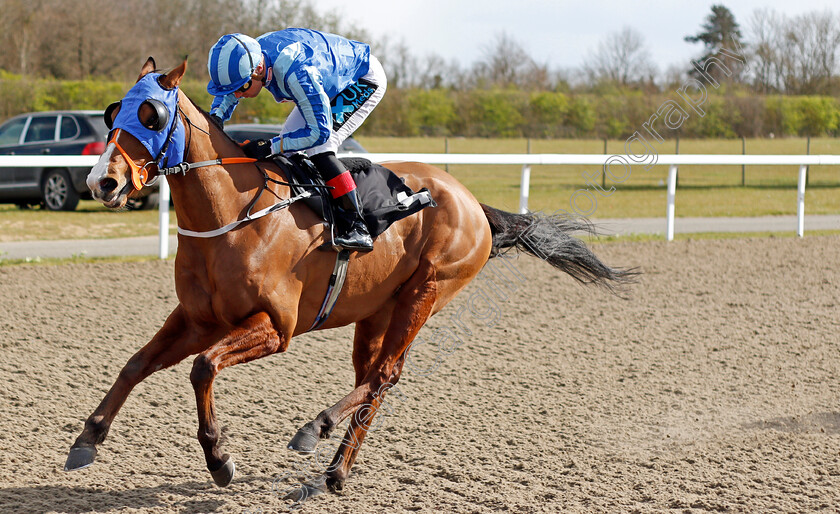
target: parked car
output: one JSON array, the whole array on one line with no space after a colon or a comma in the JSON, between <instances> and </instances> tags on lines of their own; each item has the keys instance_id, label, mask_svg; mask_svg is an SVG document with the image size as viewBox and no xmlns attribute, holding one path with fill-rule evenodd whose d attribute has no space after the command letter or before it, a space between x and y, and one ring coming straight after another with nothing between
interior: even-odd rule
<instances>
[{"instance_id":1,"label":"parked car","mask_svg":"<svg viewBox=\"0 0 840 514\"><path fill-rule=\"evenodd\" d=\"M248 140L265 139L269 139L276 136L282 132L282 125L256 124L230 124L225 126L224 130L231 138L240 143ZM352 137L348 137L339 147L339 153L367 153L367 150Z\"/></svg>"},{"instance_id":2,"label":"parked car","mask_svg":"<svg viewBox=\"0 0 840 514\"><path fill-rule=\"evenodd\" d=\"M102 111L53 111L23 114L11 118L0 126L0 155L100 155L104 150L108 130L103 122ZM90 168L57 167L45 168L19 167L0 167L0 203L13 203L22 207L40 205L49 210L74 210L81 198L91 198L85 181Z\"/></svg>"}]
</instances>

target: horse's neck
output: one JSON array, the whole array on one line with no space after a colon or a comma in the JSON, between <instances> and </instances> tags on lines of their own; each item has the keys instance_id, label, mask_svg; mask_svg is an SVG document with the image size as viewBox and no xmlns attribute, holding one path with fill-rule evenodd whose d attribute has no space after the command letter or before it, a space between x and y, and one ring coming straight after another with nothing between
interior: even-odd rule
<instances>
[{"instance_id":1,"label":"horse's neck","mask_svg":"<svg viewBox=\"0 0 840 514\"><path fill-rule=\"evenodd\" d=\"M254 191L262 185L262 178L256 169L240 172L249 165L236 165L231 174L221 166L211 166L190 170L184 175L173 175L168 178L180 227L195 231L213 230L241 218L246 208L255 196ZM184 159L188 164L233 156L237 151L233 143L212 123L187 100L180 103L187 120L183 120L187 142Z\"/></svg>"}]
</instances>

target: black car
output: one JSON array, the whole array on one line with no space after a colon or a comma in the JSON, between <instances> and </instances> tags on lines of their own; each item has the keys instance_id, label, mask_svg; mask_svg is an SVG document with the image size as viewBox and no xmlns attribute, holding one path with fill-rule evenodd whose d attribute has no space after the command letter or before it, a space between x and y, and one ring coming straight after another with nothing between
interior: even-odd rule
<instances>
[{"instance_id":1,"label":"black car","mask_svg":"<svg viewBox=\"0 0 840 514\"><path fill-rule=\"evenodd\" d=\"M53 111L23 114L11 118L0 126L0 155L100 155L104 150L108 130L103 122L102 111ZM22 207L38 204L49 210L75 210L80 198L91 198L85 180L91 168L65 167L44 168L22 167L0 167L0 203L13 203Z\"/></svg>"},{"instance_id":2,"label":"black car","mask_svg":"<svg viewBox=\"0 0 840 514\"><path fill-rule=\"evenodd\" d=\"M266 139L270 139L282 132L282 125L252 124L231 124L225 126L224 130L231 138L240 143L247 140ZM339 146L338 153L368 153L353 137L349 137Z\"/></svg>"}]
</instances>

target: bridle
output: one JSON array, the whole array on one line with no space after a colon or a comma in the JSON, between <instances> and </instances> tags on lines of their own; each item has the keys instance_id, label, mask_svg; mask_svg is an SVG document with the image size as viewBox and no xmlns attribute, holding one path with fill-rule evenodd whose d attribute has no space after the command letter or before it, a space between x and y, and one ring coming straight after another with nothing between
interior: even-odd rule
<instances>
[{"instance_id":1,"label":"bridle","mask_svg":"<svg viewBox=\"0 0 840 514\"><path fill-rule=\"evenodd\" d=\"M146 98L138 106L137 120L122 118L122 124L132 125L139 130L139 125L153 133L146 141L132 134L152 155L151 140L156 139L166 130L166 135L155 158L147 162L142 166L138 166L119 143L119 138L123 131L124 127L112 128L117 119L112 120L114 113L121 107L121 102L116 102L107 108L104 114L106 124L111 131L108 139L110 145L112 142L131 168L131 185L138 190L147 185L152 185L159 176L184 175L191 170L218 165L257 163L257 159L246 157L230 157L190 163L183 160L184 156L188 155L192 139L192 130L196 129L210 136L209 132L194 124L178 104L179 93L177 86L170 90L176 93L169 98L174 97L173 117L169 115L170 110L163 102L154 98ZM215 230L203 232L192 231L178 227L179 234L191 237L206 238L215 237L230 231L244 223L288 207L293 203L311 196L311 189L320 188L332 189L331 187L314 184L301 184L286 182L269 177L266 171L257 165L257 169L263 177L263 185L248 206L244 217ZM252 212L270 182L291 187L295 186L310 189L256 212ZM181 162L171 166L161 166L173 141ZM154 117L145 122L139 118L139 109L148 103L153 109ZM157 174L149 181L150 168L153 163L157 168ZM177 129L181 119L181 125L187 128L180 135ZM184 137L183 143L174 139L179 137Z\"/></svg>"},{"instance_id":2,"label":"bridle","mask_svg":"<svg viewBox=\"0 0 840 514\"><path fill-rule=\"evenodd\" d=\"M172 143L179 121L182 117L191 134L193 128L209 135L206 131L195 125L186 115L176 101L175 110L175 116L169 116L169 111L165 104L156 98L150 98L143 101L138 108L138 120L147 129L158 132L168 129L164 142L156 156L142 166L138 166L119 143L119 137L123 131L122 127L113 129L113 115L121 107L122 101L116 102L107 107L104 113L105 123L111 131L108 137L108 144L113 144L127 163L131 171L131 184L137 190L153 185L160 176L183 174L190 170L215 165L253 163L258 160L252 158L244 157L221 158L213 160L190 163L183 161L171 166L161 166ZM145 105L152 107L153 117L146 123L139 119L139 109ZM150 181L149 177L151 164L157 168L157 173ZM191 137L189 141L185 142L184 155L188 154Z\"/></svg>"}]
</instances>

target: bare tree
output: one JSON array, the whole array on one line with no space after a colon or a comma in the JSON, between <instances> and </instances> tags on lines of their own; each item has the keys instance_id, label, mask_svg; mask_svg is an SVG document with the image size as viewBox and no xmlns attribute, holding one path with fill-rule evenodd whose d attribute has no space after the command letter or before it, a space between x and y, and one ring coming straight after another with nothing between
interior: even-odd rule
<instances>
[{"instance_id":1,"label":"bare tree","mask_svg":"<svg viewBox=\"0 0 840 514\"><path fill-rule=\"evenodd\" d=\"M753 82L759 92L777 91L792 94L834 94L838 91L837 77L840 69L840 16L828 11L806 13L792 18L766 9L754 12L750 25L751 57L754 63Z\"/></svg>"},{"instance_id":2,"label":"bare tree","mask_svg":"<svg viewBox=\"0 0 840 514\"><path fill-rule=\"evenodd\" d=\"M37 47L44 29L42 21L42 15L49 0L0 0L0 26L5 37L4 50L0 55L0 67L24 75L28 75L38 68L38 62Z\"/></svg>"},{"instance_id":3,"label":"bare tree","mask_svg":"<svg viewBox=\"0 0 840 514\"><path fill-rule=\"evenodd\" d=\"M503 32L495 35L491 42L482 47L482 58L473 67L471 74L471 80L474 86L483 87L498 87L505 88L512 87L528 90L544 88L548 82L548 73L547 66L536 63L521 44L511 36Z\"/></svg>"},{"instance_id":4,"label":"bare tree","mask_svg":"<svg viewBox=\"0 0 840 514\"><path fill-rule=\"evenodd\" d=\"M636 85L655 74L655 67L652 63L649 53L645 46L643 34L630 27L625 27L620 31L610 34L599 43L597 50L589 54L583 66L583 70L592 84L603 82L612 82L623 86Z\"/></svg>"},{"instance_id":5,"label":"bare tree","mask_svg":"<svg viewBox=\"0 0 840 514\"><path fill-rule=\"evenodd\" d=\"M752 50L750 57L753 76L753 86L757 92L765 94L770 92L779 90L777 75L774 71L777 55L777 42L780 24L774 11L767 9L759 9L754 12L750 19L749 31L751 40L750 46Z\"/></svg>"},{"instance_id":6,"label":"bare tree","mask_svg":"<svg viewBox=\"0 0 840 514\"><path fill-rule=\"evenodd\" d=\"M417 63L416 58L412 55L407 45L404 40L395 41L388 37L384 37L374 44L372 50L377 57L381 62L388 78L389 87L396 88L407 88L416 87L417 83L417 75L416 77Z\"/></svg>"}]
</instances>

